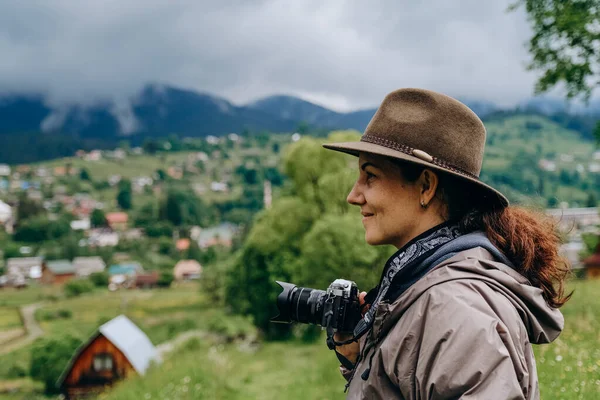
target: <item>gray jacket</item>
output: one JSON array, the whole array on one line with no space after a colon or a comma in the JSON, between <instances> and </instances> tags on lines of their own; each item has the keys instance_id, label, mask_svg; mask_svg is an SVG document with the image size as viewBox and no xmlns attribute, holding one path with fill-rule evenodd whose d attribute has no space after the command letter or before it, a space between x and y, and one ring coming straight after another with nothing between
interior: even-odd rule
<instances>
[{"instance_id":1,"label":"gray jacket","mask_svg":"<svg viewBox=\"0 0 600 400\"><path fill-rule=\"evenodd\" d=\"M355 369L348 390L348 399L539 399L539 392L535 361L531 344L549 343L559 336L564 324L563 315L556 309L550 308L543 299L541 290L530 285L525 278L482 247L474 247L454 254L437 265L392 303L383 302L378 306L373 327L361 340L362 357Z\"/></svg>"}]
</instances>

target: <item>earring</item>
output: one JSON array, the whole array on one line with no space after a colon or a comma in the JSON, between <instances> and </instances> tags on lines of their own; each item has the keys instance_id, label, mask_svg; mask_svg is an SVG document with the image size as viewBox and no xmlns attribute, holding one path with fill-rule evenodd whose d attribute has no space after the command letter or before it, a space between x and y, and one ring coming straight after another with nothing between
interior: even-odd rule
<instances>
[{"instance_id":1,"label":"earring","mask_svg":"<svg viewBox=\"0 0 600 400\"><path fill-rule=\"evenodd\" d=\"M421 200L420 204L422 208L426 208L428 206L423 202L425 201Z\"/></svg>"}]
</instances>

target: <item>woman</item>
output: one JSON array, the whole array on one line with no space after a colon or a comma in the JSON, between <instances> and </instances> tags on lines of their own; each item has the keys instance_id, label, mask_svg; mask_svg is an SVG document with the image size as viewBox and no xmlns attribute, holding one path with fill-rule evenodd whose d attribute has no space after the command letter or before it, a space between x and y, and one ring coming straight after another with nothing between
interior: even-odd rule
<instances>
[{"instance_id":1,"label":"woman","mask_svg":"<svg viewBox=\"0 0 600 400\"><path fill-rule=\"evenodd\" d=\"M342 372L349 382L348 399L538 399L539 393L535 362L531 344L549 343L560 334L565 322L558 308L568 300L563 291L563 283L568 270L558 257L559 238L552 222L540 214L509 206L506 197L478 179L485 145L485 128L477 116L465 105L445 95L420 89L400 89L386 97L359 142L325 144L326 148L358 156L359 176L346 200L360 208L367 242L372 245L390 244L399 249L386 263L379 285L366 295L368 310L356 328L352 339L336 337Z\"/></svg>"}]
</instances>

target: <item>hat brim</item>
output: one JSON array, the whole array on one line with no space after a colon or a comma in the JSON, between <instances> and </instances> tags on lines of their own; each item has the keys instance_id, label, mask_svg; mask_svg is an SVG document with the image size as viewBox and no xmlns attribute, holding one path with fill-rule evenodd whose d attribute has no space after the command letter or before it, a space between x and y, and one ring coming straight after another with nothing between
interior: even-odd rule
<instances>
[{"instance_id":1,"label":"hat brim","mask_svg":"<svg viewBox=\"0 0 600 400\"><path fill-rule=\"evenodd\" d=\"M497 208L502 208L509 205L508 199L501 193L478 179L449 170L414 156L383 146L367 142L360 141L356 142L351 142L329 143L323 144L324 148L349 154L358 157L361 152L385 156L417 164L448 174L470 183L475 195L479 201L487 202L487 205Z\"/></svg>"}]
</instances>

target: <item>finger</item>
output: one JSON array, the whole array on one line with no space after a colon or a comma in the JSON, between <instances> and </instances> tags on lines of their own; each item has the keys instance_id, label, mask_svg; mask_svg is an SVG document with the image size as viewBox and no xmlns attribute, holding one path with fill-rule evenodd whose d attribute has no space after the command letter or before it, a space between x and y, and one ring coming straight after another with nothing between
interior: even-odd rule
<instances>
[{"instance_id":1,"label":"finger","mask_svg":"<svg viewBox=\"0 0 600 400\"><path fill-rule=\"evenodd\" d=\"M364 292L364 291L359 294L359 304L362 305L365 303L365 298L367 294L367 292Z\"/></svg>"}]
</instances>

